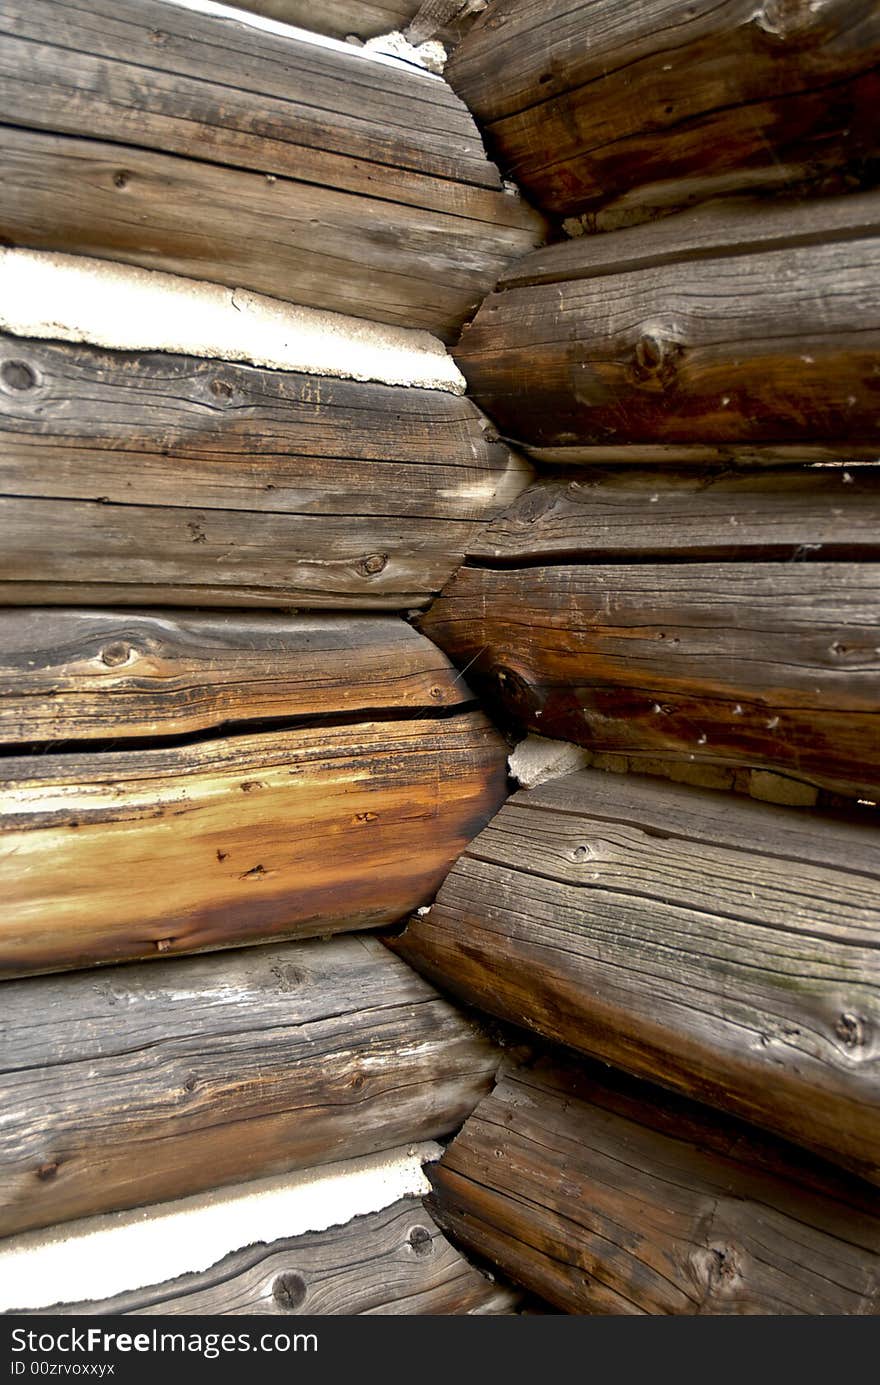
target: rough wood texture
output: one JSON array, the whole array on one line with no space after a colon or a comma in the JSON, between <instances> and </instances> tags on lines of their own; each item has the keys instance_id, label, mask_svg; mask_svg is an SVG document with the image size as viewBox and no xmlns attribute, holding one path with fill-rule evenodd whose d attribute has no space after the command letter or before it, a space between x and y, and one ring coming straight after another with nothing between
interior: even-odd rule
<instances>
[{"instance_id":1,"label":"rough wood texture","mask_svg":"<svg viewBox=\"0 0 880 1385\"><path fill-rule=\"evenodd\" d=\"M469 113L444 82L411 66L371 60L352 47L328 47L152 0L8 0L0 29L0 118L6 122L2 167L5 192L0 232L18 244L92 254L251 288L299 303L431 330L451 338L509 261L540 241L544 223L516 198L504 191Z\"/></svg>"},{"instance_id":2,"label":"rough wood texture","mask_svg":"<svg viewBox=\"0 0 880 1385\"><path fill-rule=\"evenodd\" d=\"M373 939L333 939L178 961L171 967L140 966L8 984L4 988L3 1130L0 1193L2 1234L196 1192L244 1179L351 1157L456 1129L489 1086L498 1055L472 1024Z\"/></svg>"},{"instance_id":3,"label":"rough wood texture","mask_svg":"<svg viewBox=\"0 0 880 1385\"><path fill-rule=\"evenodd\" d=\"M7 604L92 602L138 604L400 608L423 605L459 564L475 527L515 497L532 473L492 436L472 402L441 391L338 380L161 353L130 353L0 336L0 522L6 537L0 557L0 599Z\"/></svg>"},{"instance_id":4,"label":"rough wood texture","mask_svg":"<svg viewBox=\"0 0 880 1385\"><path fill-rule=\"evenodd\" d=\"M459 46L446 70L450 81L475 114L500 162L543 208L556 214L589 213L599 225L614 225L709 196L748 189L842 188L869 176L878 150L876 111L880 93L880 11L868 0L693 0L505 0L497 0Z\"/></svg>"},{"instance_id":5,"label":"rough wood texture","mask_svg":"<svg viewBox=\"0 0 880 1385\"><path fill-rule=\"evenodd\" d=\"M867 563L795 562L665 562L634 564L571 564L503 570L462 568L421 622L423 630L467 672L468 681L519 726L600 751L776 770L844 794L873 798L880 794L880 679L877 656L880 615L880 567Z\"/></svg>"},{"instance_id":6,"label":"rough wood texture","mask_svg":"<svg viewBox=\"0 0 880 1385\"><path fill-rule=\"evenodd\" d=\"M874 828L649 779L584 771L516 794L458 860L428 914L416 916L394 945L411 963L469 1002L588 1054L764 1125L876 1181L880 1181L880 1077L877 1043L880 1019L880 841Z\"/></svg>"},{"instance_id":7,"label":"rough wood texture","mask_svg":"<svg viewBox=\"0 0 880 1385\"><path fill-rule=\"evenodd\" d=\"M542 1063L530 1070L507 1070L432 1171L436 1194L428 1202L435 1216L465 1247L503 1267L508 1274L562 1309L577 1314L651 1315L874 1315L880 1311L880 1200L876 1192L785 1145L688 1102L666 1097L652 1088L585 1069Z\"/></svg>"},{"instance_id":8,"label":"rough wood texture","mask_svg":"<svg viewBox=\"0 0 880 1385\"><path fill-rule=\"evenodd\" d=\"M656 460L658 456L735 457L787 449L789 456L876 456L878 392L876 361L880 338L880 238L874 231L880 197L860 198L866 235L856 239L856 219L807 207L791 214L790 242L765 249L751 245L742 252L719 245L708 255L701 229L694 230L695 253L691 253L688 229L658 239L670 251L647 263L647 231L615 253L613 236L581 239L563 248L559 280L548 281L548 257L536 265L537 284L529 285L529 261L520 266L519 285L489 296L464 334L455 355L475 398L509 439L527 446L543 459L582 461L614 457L616 448L626 446L628 459ZM605 253L594 266L592 245L605 242ZM749 217L737 227L738 241L748 239Z\"/></svg>"},{"instance_id":9,"label":"rough wood texture","mask_svg":"<svg viewBox=\"0 0 880 1385\"><path fill-rule=\"evenodd\" d=\"M46 608L0 609L0 743L6 744L179 735L232 723L267 719L342 716L352 720L379 712L418 715L419 709L453 707L469 700L470 692L443 654L401 619L381 616L335 615L283 617L268 613L195 613L188 617L165 612L136 612Z\"/></svg>"},{"instance_id":10,"label":"rough wood texture","mask_svg":"<svg viewBox=\"0 0 880 1385\"><path fill-rule=\"evenodd\" d=\"M242 0L237 8L343 40L353 36L364 40L404 29L412 42L420 43L430 39L438 39L448 45L459 41L480 10L485 8L487 0L322 0L318 6L311 0Z\"/></svg>"},{"instance_id":11,"label":"rough wood texture","mask_svg":"<svg viewBox=\"0 0 880 1385\"><path fill-rule=\"evenodd\" d=\"M167 748L6 757L0 761L0 826L4 838L0 869L0 976L215 948L287 936L310 936L389 923L429 900L460 851L498 807L506 794L505 745L479 713L434 720L407 718L234 736Z\"/></svg>"},{"instance_id":12,"label":"rough wood texture","mask_svg":"<svg viewBox=\"0 0 880 1385\"><path fill-rule=\"evenodd\" d=\"M880 555L880 467L856 466L723 472L592 468L573 478L570 470L542 476L502 513L476 533L467 555L479 564L517 567L536 562L771 559L781 560L877 559Z\"/></svg>"},{"instance_id":13,"label":"rough wood texture","mask_svg":"<svg viewBox=\"0 0 880 1385\"><path fill-rule=\"evenodd\" d=\"M208 1270L104 1300L62 1305L41 1311L62 1315L501 1315L515 1312L519 1295L497 1285L477 1270L448 1242L418 1200L405 1198L388 1208L339 1226L233 1252Z\"/></svg>"}]
</instances>

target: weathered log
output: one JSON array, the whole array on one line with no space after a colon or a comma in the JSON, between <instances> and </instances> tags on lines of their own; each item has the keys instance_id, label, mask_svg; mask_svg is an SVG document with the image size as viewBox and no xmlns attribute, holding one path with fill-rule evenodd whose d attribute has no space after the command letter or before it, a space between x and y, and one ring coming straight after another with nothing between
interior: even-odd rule
<instances>
[{"instance_id":1,"label":"weathered log","mask_svg":"<svg viewBox=\"0 0 880 1385\"><path fill-rule=\"evenodd\" d=\"M5 1033L0 1227L4 1233L167 1199L237 1181L346 1158L441 1134L457 1127L489 1087L497 1054L475 1027L374 939L334 939L177 961L173 967L134 966L103 972L11 982L4 987Z\"/></svg>"},{"instance_id":2,"label":"weathered log","mask_svg":"<svg viewBox=\"0 0 880 1385\"><path fill-rule=\"evenodd\" d=\"M383 1210L335 1227L233 1252L206 1271L98 1301L59 1305L39 1311L60 1315L427 1315L500 1315L514 1313L519 1295L498 1285L472 1266L447 1240L417 1199L404 1199Z\"/></svg>"},{"instance_id":3,"label":"weathered log","mask_svg":"<svg viewBox=\"0 0 880 1385\"><path fill-rule=\"evenodd\" d=\"M649 779L584 771L515 795L455 864L429 913L415 916L394 945L412 964L467 1001L569 1046L765 1126L872 1180L880 1181L880 1086L876 1042L880 1017L880 843L874 828Z\"/></svg>"},{"instance_id":4,"label":"weathered log","mask_svg":"<svg viewBox=\"0 0 880 1385\"><path fill-rule=\"evenodd\" d=\"M90 602L140 604L405 608L424 604L460 563L474 525L495 513L524 486L530 470L485 431L485 422L471 402L444 391L339 380L161 353L131 353L0 336L0 515L5 537L0 564L0 597L7 604Z\"/></svg>"},{"instance_id":5,"label":"weathered log","mask_svg":"<svg viewBox=\"0 0 880 1385\"><path fill-rule=\"evenodd\" d=\"M234 723L334 716L352 720L377 714L415 715L427 708L455 708L472 695L441 652L398 617L335 615L285 617L269 613L194 613L188 617L161 612L42 608L0 609L0 745L178 735Z\"/></svg>"},{"instance_id":6,"label":"weathered log","mask_svg":"<svg viewBox=\"0 0 880 1385\"><path fill-rule=\"evenodd\" d=\"M876 651L880 618L880 568L868 563L662 562L618 565L586 563L498 570L462 568L422 620L422 629L466 671L469 682L519 726L600 751L779 771L846 795L873 798L880 793L880 689Z\"/></svg>"},{"instance_id":7,"label":"weathered log","mask_svg":"<svg viewBox=\"0 0 880 1385\"><path fill-rule=\"evenodd\" d=\"M431 1174L436 1190L428 1205L437 1219L464 1247L498 1264L513 1278L571 1314L874 1315L880 1311L880 1202L876 1190L844 1177L788 1145L643 1084L582 1068L543 1062L529 1069L507 1069L492 1093L485 1097Z\"/></svg>"},{"instance_id":8,"label":"weathered log","mask_svg":"<svg viewBox=\"0 0 880 1385\"><path fill-rule=\"evenodd\" d=\"M880 92L880 14L872 2L845 0L700 0L685 7L677 0L576 0L497 0L457 48L446 73L475 116L500 161L543 208L559 215L590 213L592 224L615 225L716 194L752 189L844 189L865 177L878 150L876 110Z\"/></svg>"},{"instance_id":9,"label":"weathered log","mask_svg":"<svg viewBox=\"0 0 880 1385\"><path fill-rule=\"evenodd\" d=\"M455 355L475 398L510 440L516 439L543 460L582 461L613 459L619 447L627 460L779 457L877 457L877 377L874 369L880 338L880 235L876 234L880 196L857 198L858 212L843 214L834 200L792 209L787 234L779 230L779 213L772 211L765 239L760 210L739 213L725 236L718 232L721 213L658 232L656 255L651 248L652 227L613 236L586 237L542 256L532 270L529 258L518 268L515 286L489 296L464 334Z\"/></svg>"},{"instance_id":10,"label":"weathered log","mask_svg":"<svg viewBox=\"0 0 880 1385\"><path fill-rule=\"evenodd\" d=\"M880 555L880 467L814 467L754 470L738 472L624 468L616 470L590 469L573 478L570 469L547 474L520 495L511 506L476 532L467 556L482 565L521 567L536 562L734 561L739 560L876 560Z\"/></svg>"},{"instance_id":11,"label":"weathered log","mask_svg":"<svg viewBox=\"0 0 880 1385\"><path fill-rule=\"evenodd\" d=\"M509 261L538 242L544 228L540 218L504 190L468 111L442 80L413 66L372 59L349 45L326 45L152 0L11 0L4 7L0 45L0 116L11 128L4 130L2 235L24 245L86 253L253 288L291 301L453 335Z\"/></svg>"},{"instance_id":12,"label":"weathered log","mask_svg":"<svg viewBox=\"0 0 880 1385\"><path fill-rule=\"evenodd\" d=\"M485 8L487 0L325 0L317 7L312 0L240 0L238 8L272 19L341 39L355 37L363 40L404 30L412 42L419 43L436 38L446 44L458 42L481 9Z\"/></svg>"},{"instance_id":13,"label":"weathered log","mask_svg":"<svg viewBox=\"0 0 880 1385\"><path fill-rule=\"evenodd\" d=\"M0 758L0 826L4 838L0 875L0 975L35 972L297 936L314 936L390 923L429 900L460 851L496 810L506 793L505 746L481 714L473 713L442 719L402 718L232 736L163 748Z\"/></svg>"}]
</instances>

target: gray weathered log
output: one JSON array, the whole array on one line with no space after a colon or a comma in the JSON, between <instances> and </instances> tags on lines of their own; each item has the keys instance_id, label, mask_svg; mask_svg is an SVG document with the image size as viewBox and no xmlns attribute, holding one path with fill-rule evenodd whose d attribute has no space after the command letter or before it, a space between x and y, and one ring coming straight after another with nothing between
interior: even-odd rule
<instances>
[{"instance_id":1,"label":"gray weathered log","mask_svg":"<svg viewBox=\"0 0 880 1385\"><path fill-rule=\"evenodd\" d=\"M472 1266L446 1239L418 1200L411 1198L339 1226L233 1252L207 1270L170 1281L122 1293L111 1299L57 1305L39 1311L63 1315L501 1315L515 1313L519 1295L498 1285Z\"/></svg>"},{"instance_id":2,"label":"gray weathered log","mask_svg":"<svg viewBox=\"0 0 880 1385\"><path fill-rule=\"evenodd\" d=\"M693 1104L611 1074L543 1062L530 1069L507 1069L492 1093L485 1097L431 1174L436 1188L428 1206L463 1247L493 1262L530 1289L569 1313L625 1315L876 1315L880 1310L880 1197L876 1191L785 1144Z\"/></svg>"},{"instance_id":3,"label":"gray weathered log","mask_svg":"<svg viewBox=\"0 0 880 1385\"><path fill-rule=\"evenodd\" d=\"M775 770L852 797L880 797L880 673L877 656L880 615L880 566L865 562L662 562L614 564L603 562L498 569L461 568L421 622L423 630L466 671L469 683L519 726L596 750L639 756Z\"/></svg>"},{"instance_id":4,"label":"gray weathered log","mask_svg":"<svg viewBox=\"0 0 880 1385\"><path fill-rule=\"evenodd\" d=\"M870 0L694 0L496 0L455 51L446 73L477 118L497 159L543 208L557 214L587 214L591 225L616 226L714 195L750 190L844 190L870 180L878 147L877 104L880 93L880 11Z\"/></svg>"},{"instance_id":5,"label":"gray weathered log","mask_svg":"<svg viewBox=\"0 0 880 1385\"><path fill-rule=\"evenodd\" d=\"M235 735L147 749L82 749L60 754L8 755L0 759L0 898L0 976L51 970L372 927L393 922L430 900L459 852L492 815L506 796L505 744L479 712L434 719L403 712L395 718Z\"/></svg>"},{"instance_id":6,"label":"gray weathered log","mask_svg":"<svg viewBox=\"0 0 880 1385\"><path fill-rule=\"evenodd\" d=\"M0 608L0 744L11 744L176 735L245 721L336 716L354 720L377 714L418 715L419 709L456 707L471 698L466 685L439 650L398 617L350 615L282 616L269 613L175 613L51 608Z\"/></svg>"},{"instance_id":7,"label":"gray weathered log","mask_svg":"<svg viewBox=\"0 0 880 1385\"><path fill-rule=\"evenodd\" d=\"M460 563L474 526L504 507L526 483L530 469L496 440L471 402L443 391L338 380L163 353L131 353L1 336L0 379L14 381L0 392L0 519L5 537L0 554L0 600L7 604L102 603L241 606L403 608L422 605Z\"/></svg>"},{"instance_id":8,"label":"gray weathered log","mask_svg":"<svg viewBox=\"0 0 880 1385\"><path fill-rule=\"evenodd\" d=\"M347 1158L438 1135L456 1129L490 1085L497 1054L471 1023L374 939L333 939L178 961L169 967L137 966L6 984L4 990L3 1126L0 1147L0 1228L1 1234L180 1196L245 1179Z\"/></svg>"},{"instance_id":9,"label":"gray weathered log","mask_svg":"<svg viewBox=\"0 0 880 1385\"><path fill-rule=\"evenodd\" d=\"M91 254L250 288L304 304L427 329L452 338L509 261L540 241L544 223L503 188L467 109L442 80L406 64L374 61L350 46L326 46L154 0L7 0L0 29L0 119L5 122L2 165L5 191L0 232L18 244Z\"/></svg>"},{"instance_id":10,"label":"gray weathered log","mask_svg":"<svg viewBox=\"0 0 880 1385\"><path fill-rule=\"evenodd\" d=\"M428 914L415 916L394 946L418 968L467 1002L596 1057L764 1126L880 1183L880 959L880 841L874 828L663 782L585 771L516 794L459 858Z\"/></svg>"}]
</instances>

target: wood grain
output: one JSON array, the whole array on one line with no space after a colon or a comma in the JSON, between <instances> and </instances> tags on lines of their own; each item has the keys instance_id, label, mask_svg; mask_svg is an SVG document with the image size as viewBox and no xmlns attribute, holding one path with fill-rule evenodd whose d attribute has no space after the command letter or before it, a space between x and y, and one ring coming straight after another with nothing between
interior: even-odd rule
<instances>
[{"instance_id":1,"label":"wood grain","mask_svg":"<svg viewBox=\"0 0 880 1385\"><path fill-rule=\"evenodd\" d=\"M468 1002L592 1056L755 1122L880 1183L880 950L880 843L874 828L660 781L583 771L515 795L459 859L428 914L415 916L394 945L411 963Z\"/></svg>"},{"instance_id":2,"label":"wood grain","mask_svg":"<svg viewBox=\"0 0 880 1385\"><path fill-rule=\"evenodd\" d=\"M152 0L9 0L0 27L0 120L5 121L3 174L6 191L0 233L18 244L85 253L259 290L287 300L453 336L508 262L542 239L543 221L503 188L469 113L444 82L410 65L373 61L349 46L330 47Z\"/></svg>"},{"instance_id":3,"label":"wood grain","mask_svg":"<svg viewBox=\"0 0 880 1385\"><path fill-rule=\"evenodd\" d=\"M1 893L5 904L0 925L0 975L34 972L258 942L280 937L321 935L390 923L430 899L459 852L495 811L506 794L505 746L480 713L433 720L418 717L245 734L164 748L5 757L0 762Z\"/></svg>"},{"instance_id":4,"label":"wood grain","mask_svg":"<svg viewBox=\"0 0 880 1385\"><path fill-rule=\"evenodd\" d=\"M471 694L443 654L401 619L383 616L335 615L285 617L267 613L197 613L181 616L168 612L42 608L0 609L0 743L13 744L178 735L241 722L335 716L355 720L378 712L412 716L427 708L453 708L467 702Z\"/></svg>"},{"instance_id":5,"label":"wood grain","mask_svg":"<svg viewBox=\"0 0 880 1385\"><path fill-rule=\"evenodd\" d=\"M489 296L463 337L455 355L475 398L507 439L540 450L541 457L612 458L617 447L627 447L629 459L655 460L660 448L675 457L678 448L748 457L759 448L799 449L801 460L836 452L841 458L877 450L878 377L875 367L880 335L880 236L853 239L848 238L709 258L683 250L679 258L641 267L515 288ZM565 263L591 265L592 237L573 242Z\"/></svg>"},{"instance_id":6,"label":"wood grain","mask_svg":"<svg viewBox=\"0 0 880 1385\"><path fill-rule=\"evenodd\" d=\"M492 1093L483 1099L432 1173L436 1193L428 1202L435 1216L465 1248L500 1265L514 1278L568 1313L626 1315L876 1315L880 1309L880 1199L875 1189L840 1176L791 1147L692 1104L592 1068L543 1062L529 1069L507 1069Z\"/></svg>"},{"instance_id":7,"label":"wood grain","mask_svg":"<svg viewBox=\"0 0 880 1385\"><path fill-rule=\"evenodd\" d=\"M650 469L627 467L616 469L591 468L573 477L571 470L545 473L501 514L477 531L467 556L479 565L520 567L535 563L565 562L705 561L768 560L781 561L876 560L880 555L880 468L869 466L756 469L743 471Z\"/></svg>"},{"instance_id":8,"label":"wood grain","mask_svg":"<svg viewBox=\"0 0 880 1385\"><path fill-rule=\"evenodd\" d=\"M879 94L880 16L874 4L854 0L697 0L686 7L676 0L497 0L457 48L447 69L448 78L476 116L495 155L541 207L558 215L585 213L598 225L618 225L721 193L798 188L820 191L870 178L870 164L877 152L876 106Z\"/></svg>"},{"instance_id":9,"label":"wood grain","mask_svg":"<svg viewBox=\"0 0 880 1385\"><path fill-rule=\"evenodd\" d=\"M92 602L140 604L404 608L422 605L460 563L474 525L494 514L518 493L532 473L494 437L471 402L441 391L332 379L162 353L131 353L0 336L0 509L6 539L0 559L0 598L7 604Z\"/></svg>"},{"instance_id":10,"label":"wood grain","mask_svg":"<svg viewBox=\"0 0 880 1385\"><path fill-rule=\"evenodd\" d=\"M450 1244L417 1199L411 1198L339 1226L233 1252L207 1270L98 1301L56 1305L49 1311L58 1315L363 1315L507 1315L515 1312L519 1295L496 1284L474 1267Z\"/></svg>"},{"instance_id":11,"label":"wood grain","mask_svg":"<svg viewBox=\"0 0 880 1385\"><path fill-rule=\"evenodd\" d=\"M459 1125L489 1086L497 1055L476 1028L374 939L336 939L249 950L225 956L179 960L171 967L136 966L4 986L5 1041L0 1224L3 1234L191 1193L245 1179L346 1158L445 1133Z\"/></svg>"},{"instance_id":12,"label":"wood grain","mask_svg":"<svg viewBox=\"0 0 880 1385\"><path fill-rule=\"evenodd\" d=\"M880 615L880 569L867 562L672 562L562 564L498 570L462 568L420 623L423 629L467 674L469 683L518 726L601 751L779 771L850 796L876 798L880 790L880 697L877 656Z\"/></svg>"},{"instance_id":13,"label":"wood grain","mask_svg":"<svg viewBox=\"0 0 880 1385\"><path fill-rule=\"evenodd\" d=\"M318 7L310 0L241 0L238 8L339 39L355 37L363 40L397 31L406 31L411 42L420 43L433 38L450 45L459 41L473 21L479 8L485 7L485 0L323 0Z\"/></svg>"}]
</instances>

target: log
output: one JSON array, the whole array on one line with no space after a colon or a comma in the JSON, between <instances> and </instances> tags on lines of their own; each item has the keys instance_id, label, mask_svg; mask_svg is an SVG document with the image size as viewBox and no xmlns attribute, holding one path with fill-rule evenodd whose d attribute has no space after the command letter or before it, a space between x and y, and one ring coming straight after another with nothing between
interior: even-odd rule
<instances>
[{"instance_id":1,"label":"log","mask_svg":"<svg viewBox=\"0 0 880 1385\"><path fill-rule=\"evenodd\" d=\"M824 191L868 180L878 145L875 113L880 92L880 16L875 6L862 0L777 0L698 0L685 8L676 0L646 0L624 5L615 0L497 0L456 49L446 75L475 115L499 161L543 209L558 215L587 214L591 225L616 226L714 195L751 189Z\"/></svg>"},{"instance_id":2,"label":"log","mask_svg":"<svg viewBox=\"0 0 880 1385\"><path fill-rule=\"evenodd\" d=\"M546 473L494 519L477 531L467 553L472 562L487 566L523 567L533 563L672 561L866 561L880 558L880 468L869 466L836 467L766 468L731 473L719 470L648 470L634 466L615 469L591 468L572 477L570 469Z\"/></svg>"},{"instance_id":3,"label":"log","mask_svg":"<svg viewBox=\"0 0 880 1385\"><path fill-rule=\"evenodd\" d=\"M196 613L180 616L167 612L42 608L0 608L0 744L12 745L177 736L229 725L335 716L352 721L378 715L417 716L427 709L461 708L472 697L443 654L398 617L356 615L281 616L270 613Z\"/></svg>"},{"instance_id":4,"label":"log","mask_svg":"<svg viewBox=\"0 0 880 1385\"><path fill-rule=\"evenodd\" d=\"M620 755L775 770L845 795L873 799L880 795L880 686L876 654L880 601L880 571L874 564L841 562L672 562L545 565L515 569L462 568L420 623L424 632L466 670L470 684L519 727Z\"/></svg>"},{"instance_id":5,"label":"log","mask_svg":"<svg viewBox=\"0 0 880 1385\"><path fill-rule=\"evenodd\" d=\"M544 1061L526 1069L507 1068L431 1172L436 1192L427 1202L435 1218L468 1250L499 1264L509 1275L568 1313L617 1315L876 1315L880 1309L880 1200L876 1191L791 1148L697 1106L610 1074Z\"/></svg>"},{"instance_id":6,"label":"log","mask_svg":"<svg viewBox=\"0 0 880 1385\"><path fill-rule=\"evenodd\" d=\"M772 1130L880 1183L880 1073L875 1053L880 1011L880 846L875 828L689 787L592 770L577 773L516 794L458 860L429 913L415 916L394 945L410 963L466 1001L559 1042Z\"/></svg>"},{"instance_id":7,"label":"log","mask_svg":"<svg viewBox=\"0 0 880 1385\"><path fill-rule=\"evenodd\" d=\"M59 1305L39 1311L61 1316L118 1315L507 1315L515 1312L519 1296L478 1271L450 1244L417 1199L406 1198L381 1211L355 1218L347 1224L234 1251L208 1270L186 1275L176 1280L126 1292L109 1299Z\"/></svg>"},{"instance_id":8,"label":"log","mask_svg":"<svg viewBox=\"0 0 880 1385\"><path fill-rule=\"evenodd\" d=\"M497 1054L476 1028L376 940L351 938L254 949L220 956L178 960L173 967L132 966L105 972L10 982L4 987L5 1043L0 1223L2 1234L180 1196L250 1178L357 1156L456 1129L490 1085Z\"/></svg>"},{"instance_id":9,"label":"log","mask_svg":"<svg viewBox=\"0 0 880 1385\"><path fill-rule=\"evenodd\" d=\"M2 168L6 192L0 230L8 240L36 248L75 251L259 290L293 302L431 330L450 339L510 261L542 239L543 221L503 188L468 111L442 80L411 65L374 59L349 45L324 45L302 36L263 32L247 23L148 0L9 0L0 29L0 116L6 126Z\"/></svg>"},{"instance_id":10,"label":"log","mask_svg":"<svg viewBox=\"0 0 880 1385\"><path fill-rule=\"evenodd\" d=\"M292 936L315 936L391 923L431 899L456 856L496 810L506 793L505 745L480 713L434 719L403 714L396 719L307 727L192 741L162 748L8 756L0 760L0 827L4 841L0 870L0 976L226 947Z\"/></svg>"},{"instance_id":11,"label":"log","mask_svg":"<svg viewBox=\"0 0 880 1385\"><path fill-rule=\"evenodd\" d=\"M490 434L473 403L441 390L358 382L161 353L136 353L0 336L0 521L7 537L0 560L0 599L6 604L106 603L187 605L406 608L423 605L459 565L473 527L503 507L524 486L530 471Z\"/></svg>"},{"instance_id":12,"label":"log","mask_svg":"<svg viewBox=\"0 0 880 1385\"><path fill-rule=\"evenodd\" d=\"M880 235L876 234L880 196L858 198L860 212L843 217L834 201L792 211L787 244L769 231L763 248L760 211L740 215L733 228L737 245L709 245L702 224L660 234L656 263L651 260L646 227L615 251L615 237L585 237L562 248L558 278L549 279L552 256L543 255L533 272L527 259L518 270L518 285L489 296L463 335L455 356L474 397L510 442L516 440L542 461L612 461L623 447L622 460L792 459L877 458L877 384L874 369L880 338ZM593 244L606 247L593 264Z\"/></svg>"},{"instance_id":13,"label":"log","mask_svg":"<svg viewBox=\"0 0 880 1385\"><path fill-rule=\"evenodd\" d=\"M241 0L237 8L275 20L341 39L358 38L362 40L406 30L410 42L419 43L434 39L448 45L459 41L487 0L324 0L317 8L312 0Z\"/></svg>"}]
</instances>

